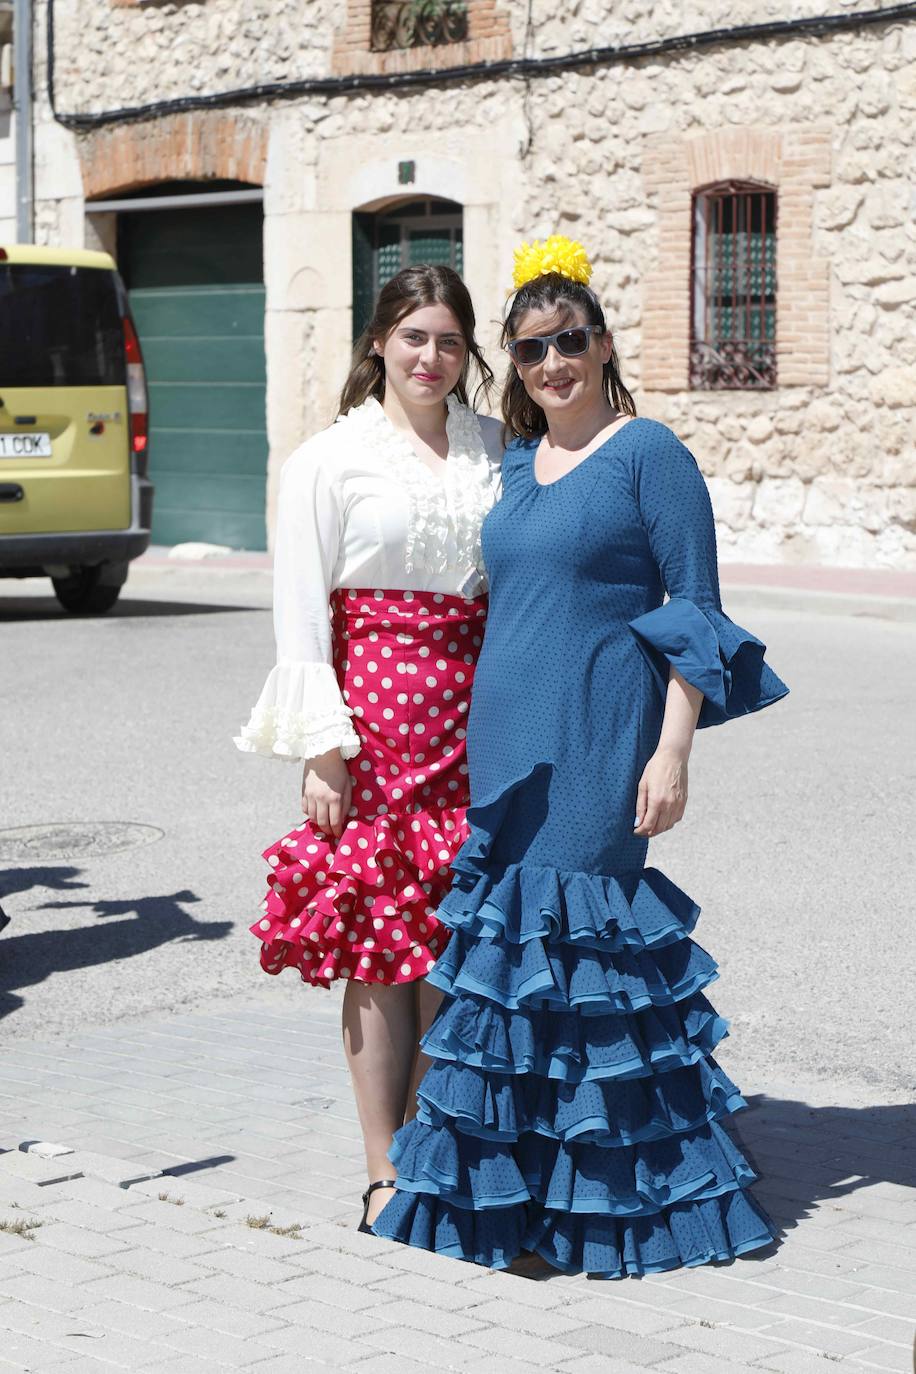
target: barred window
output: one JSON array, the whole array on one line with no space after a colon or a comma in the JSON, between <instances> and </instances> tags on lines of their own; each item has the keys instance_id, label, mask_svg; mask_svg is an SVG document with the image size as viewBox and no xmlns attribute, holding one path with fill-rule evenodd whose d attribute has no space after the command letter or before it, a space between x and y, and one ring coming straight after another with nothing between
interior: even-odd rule
<instances>
[{"instance_id":1,"label":"barred window","mask_svg":"<svg viewBox=\"0 0 916 1374\"><path fill-rule=\"evenodd\" d=\"M468 38L468 0L371 0L371 50L384 52L399 49L434 46L463 41Z\"/></svg>"},{"instance_id":2,"label":"barred window","mask_svg":"<svg viewBox=\"0 0 916 1374\"><path fill-rule=\"evenodd\" d=\"M694 194L691 285L692 299L690 361L690 386L695 389L766 389L776 387L776 191L760 184L729 182L704 189Z\"/></svg>"}]
</instances>

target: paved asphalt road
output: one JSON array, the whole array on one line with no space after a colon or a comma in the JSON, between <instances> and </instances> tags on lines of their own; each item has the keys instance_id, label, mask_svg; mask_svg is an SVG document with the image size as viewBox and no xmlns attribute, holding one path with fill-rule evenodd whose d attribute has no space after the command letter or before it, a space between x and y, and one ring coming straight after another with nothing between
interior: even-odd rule
<instances>
[{"instance_id":1,"label":"paved asphalt road","mask_svg":"<svg viewBox=\"0 0 916 1374\"><path fill-rule=\"evenodd\" d=\"M0 939L0 1011L5 1037L65 1036L92 1025L130 1020L157 1010L300 1005L306 1018L311 997L290 975L270 981L258 970L256 943L246 930L262 895L264 868L258 852L297 818L298 771L280 763L239 755L230 742L273 660L267 572L178 565L135 569L118 609L107 618L83 621L64 618L42 583L0 582L0 829L71 822L131 822L160 828L161 840L105 856L0 865L0 901L13 920ZM756 605L752 588L730 596L731 613L768 642L771 661L793 688L790 699L758 717L701 735L693 757L689 816L675 832L654 845L651 860L705 907L697 936L723 966L713 999L734 1025L722 1062L742 1084L764 1089L768 1072L901 1091L911 1074L916 851L912 843L915 754L911 685L916 677L916 625L867 616L821 615L807 600L781 610Z\"/></svg>"}]
</instances>

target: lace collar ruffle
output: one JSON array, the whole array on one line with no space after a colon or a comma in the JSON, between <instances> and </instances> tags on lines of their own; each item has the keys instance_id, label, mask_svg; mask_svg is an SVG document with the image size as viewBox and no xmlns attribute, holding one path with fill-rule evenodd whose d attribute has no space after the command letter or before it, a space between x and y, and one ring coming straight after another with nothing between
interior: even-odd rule
<instances>
[{"instance_id":1,"label":"lace collar ruffle","mask_svg":"<svg viewBox=\"0 0 916 1374\"><path fill-rule=\"evenodd\" d=\"M446 427L449 449L444 482L420 459L404 435L391 424L378 401L372 398L340 418L337 423L355 426L362 440L381 457L408 494L409 505L405 569L409 574L419 569L440 574L449 567L449 534L454 535L458 566L462 571L483 570L480 537L481 524L496 500L498 475L489 458L476 414L449 394Z\"/></svg>"}]
</instances>

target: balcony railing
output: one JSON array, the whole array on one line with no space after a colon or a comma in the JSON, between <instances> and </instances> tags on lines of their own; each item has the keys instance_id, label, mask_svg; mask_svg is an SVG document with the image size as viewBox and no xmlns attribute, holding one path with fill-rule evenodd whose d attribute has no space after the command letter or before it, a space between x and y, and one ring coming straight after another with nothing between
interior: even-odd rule
<instances>
[{"instance_id":1,"label":"balcony railing","mask_svg":"<svg viewBox=\"0 0 916 1374\"><path fill-rule=\"evenodd\" d=\"M776 385L776 351L774 342L767 340L730 340L711 342L694 340L690 346L690 387L696 389L714 390L723 389L773 389Z\"/></svg>"},{"instance_id":2,"label":"balcony railing","mask_svg":"<svg viewBox=\"0 0 916 1374\"><path fill-rule=\"evenodd\" d=\"M468 35L468 11L467 0L373 0L371 15L371 50L382 52L428 46L438 46L465 40Z\"/></svg>"}]
</instances>

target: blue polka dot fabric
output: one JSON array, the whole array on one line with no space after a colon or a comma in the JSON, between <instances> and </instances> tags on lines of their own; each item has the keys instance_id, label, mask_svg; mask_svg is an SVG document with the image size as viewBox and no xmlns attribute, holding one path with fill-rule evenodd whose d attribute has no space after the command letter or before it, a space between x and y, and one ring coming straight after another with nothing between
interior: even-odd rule
<instances>
[{"instance_id":1,"label":"blue polka dot fabric","mask_svg":"<svg viewBox=\"0 0 916 1374\"><path fill-rule=\"evenodd\" d=\"M423 1046L434 1061L420 1087L418 1116L398 1133L391 1153L399 1188L373 1227L380 1236L500 1269L529 1249L560 1270L610 1278L726 1259L772 1242L775 1228L748 1191L754 1172L720 1123L745 1103L712 1055L727 1029L703 992L717 975L714 961L691 937L700 910L672 881L646 865L647 842L632 835L638 781L658 742L671 665L703 693L701 728L758 710L786 695L787 688L764 662L765 645L722 613L713 522L707 489L691 454L664 425L637 418L626 425L564 477L547 486L536 481L534 440L513 442L503 462L503 497L484 523L483 544L490 580L490 613L469 716L470 836L455 860L451 890L438 914L455 933L429 977L446 995Z\"/></svg>"}]
</instances>

